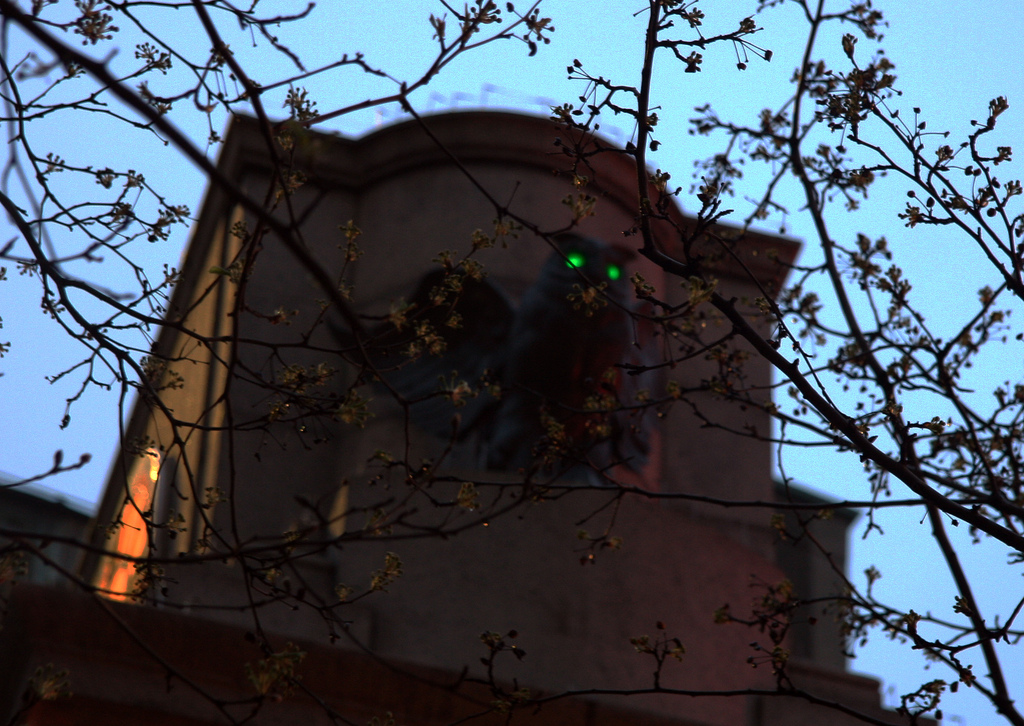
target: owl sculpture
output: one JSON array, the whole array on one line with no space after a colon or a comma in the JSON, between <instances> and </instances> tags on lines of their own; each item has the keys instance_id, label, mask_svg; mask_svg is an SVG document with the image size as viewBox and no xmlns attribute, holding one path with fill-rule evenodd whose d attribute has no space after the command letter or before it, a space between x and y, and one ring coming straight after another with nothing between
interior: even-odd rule
<instances>
[{"instance_id":1,"label":"owl sculpture","mask_svg":"<svg viewBox=\"0 0 1024 726\"><path fill-rule=\"evenodd\" d=\"M399 394L408 404L412 421L422 429L443 438L474 439L479 462L490 469L507 470L584 466L598 473L620 465L638 472L648 460L649 434L637 394L653 385L653 373L641 371L654 362L652 325L635 298L624 267L635 254L597 239L563 234L533 284L523 294L517 307L495 283L464 278L457 294L439 295L446 277L441 270L427 274L409 300L408 324L400 330L389 324L372 334L365 345L381 386Z\"/></svg>"}]
</instances>

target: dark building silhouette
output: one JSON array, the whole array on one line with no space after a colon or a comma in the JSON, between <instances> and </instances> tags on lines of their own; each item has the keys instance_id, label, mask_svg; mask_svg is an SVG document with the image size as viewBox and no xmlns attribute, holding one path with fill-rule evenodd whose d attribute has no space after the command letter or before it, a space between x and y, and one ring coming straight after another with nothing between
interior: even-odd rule
<instances>
[{"instance_id":1,"label":"dark building silhouette","mask_svg":"<svg viewBox=\"0 0 1024 726\"><path fill-rule=\"evenodd\" d=\"M119 452L96 521L125 523L114 536L97 535L80 573L116 596L100 599L65 590L17 587L0 638L4 706L11 710L36 669L50 662L68 670L74 697L37 705L27 723L219 723L226 717L215 706L254 695L243 666L265 657L253 643L242 570L229 556L202 567L165 567L167 595L152 591L143 606L124 602L138 576L129 561L95 554L104 551L140 556L150 547L139 511L180 526L157 531L154 542L164 555L200 551L205 519L236 532L239 542L314 526L317 511L329 514L324 538L367 529L381 492L402 490L404 473L374 467L374 451L407 440L412 456L437 457L441 441L409 426L401 409L381 396L364 428L334 421L316 435L330 444L309 445L309 433L292 424L222 430L226 421L253 421L268 410L266 391L238 376L229 410L221 394L229 370L264 370L268 351L248 340L290 342L320 316L322 292L293 251L269 234L247 284L247 313L234 317L231 272L241 242L231 228L248 217L223 189L212 186L200 214L157 350L184 379L184 386L163 390L160 404L199 427L182 443L148 401L138 402L127 435L133 449ZM300 691L259 711L254 724L330 723L332 711L354 724L392 712L399 724L445 724L487 709L495 697L485 686L460 680L481 674L482 632L514 632L527 657L499 659L498 679L544 694L577 689L645 689L652 685L653 660L635 652L629 639L657 633L659 621L686 646L686 656L664 668L661 686L695 692L776 688L770 666L748 666L754 630L713 624L713 613L727 603L738 616L763 592L757 584L792 580L804 598L834 592L838 584L807 547L784 549L765 509L715 507L693 500L626 497L614 508L614 535L623 539L620 551L598 550L595 564L578 530L597 532L609 525L609 490L582 488L440 538L400 541L367 539L311 552L279 576L333 604L339 584L363 586L391 550L400 553L404 572L388 589L345 607L346 630L335 633L313 609L294 609L284 600L259 608L259 624L283 650L289 641L305 650ZM362 314L386 315L392 301L410 294L441 249L467 250L474 230L493 225L495 200L548 230L568 225L572 215L564 199L575 191L553 140L560 134L548 120L505 113L467 112L428 117L425 129L413 121L387 127L358 140L303 133L295 140L305 181L290 199L310 256L328 270L341 270L345 251L339 227L354 219L364 255L347 268ZM625 480L648 491L770 503L783 497L771 479L769 443L709 427L679 406L652 425L648 463ZM531 723L704 725L853 723L848 717L799 699L755 694L705 698L658 694L625 698L597 693L556 701L515 717ZM882 718L876 681L846 673L835 623L818 613L818 626L795 629L790 642L793 685ZM636 173L628 156L606 154L592 158L586 192L596 198L596 214L581 222L581 233L612 242L634 223ZM735 257L712 262L726 294L750 300L781 284L779 260L792 261L798 244L785 238L748 234L736 240ZM263 199L275 172L256 121L236 119L225 142L218 168L253 198ZM534 282L551 249L525 230L512 246L482 250L479 256L495 282L514 299ZM446 471L463 481L520 483L515 474L484 470L468 445L452 454ZM771 430L765 411L731 409L708 395L702 402L726 425ZM848 514L820 523L819 538L843 564ZM687 292L647 262L630 263L672 303L682 302ZM713 374L714 362L697 359L669 374L685 387ZM283 363L313 367L324 353L285 350ZM768 365L753 358L747 372L752 386L770 383ZM234 508L203 497L229 481L235 489ZM674 242L667 224L655 233L669 252ZM327 326L319 327L314 347L330 348ZM189 331L218 342L209 347L192 344ZM285 311L292 325L280 325L273 311ZM245 705L223 707L238 717ZM479 723L504 723L495 713ZM676 224L689 222L673 208Z\"/></svg>"},{"instance_id":2,"label":"dark building silhouette","mask_svg":"<svg viewBox=\"0 0 1024 726\"><path fill-rule=\"evenodd\" d=\"M79 541L89 536L88 527L93 510L85 502L55 493L37 484L17 485L18 479L0 472L0 528L5 532L46 536L53 537L40 550L46 560L26 554L5 560L5 570L0 576L0 581L10 578L23 582L51 585L63 582L64 576L60 571L77 572L82 551L65 540ZM0 549L8 544L12 538L0 536Z\"/></svg>"}]
</instances>

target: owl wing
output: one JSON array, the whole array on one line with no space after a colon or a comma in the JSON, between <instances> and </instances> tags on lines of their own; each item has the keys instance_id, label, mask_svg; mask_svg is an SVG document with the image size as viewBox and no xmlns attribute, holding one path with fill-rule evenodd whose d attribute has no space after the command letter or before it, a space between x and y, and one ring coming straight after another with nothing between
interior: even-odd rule
<instances>
[{"instance_id":1,"label":"owl wing","mask_svg":"<svg viewBox=\"0 0 1024 726\"><path fill-rule=\"evenodd\" d=\"M505 293L485 279L464 278L458 291L448 287L445 272L437 269L424 276L407 303L400 327L389 321L375 329L363 343L381 388L393 390L408 405L412 421L425 432L444 438L451 437L453 416L461 414L461 431L471 427L497 401L484 390L488 370L500 366L502 353L514 315L512 306ZM349 348L354 344L352 333L334 328L335 336Z\"/></svg>"},{"instance_id":2,"label":"owl wing","mask_svg":"<svg viewBox=\"0 0 1024 726\"><path fill-rule=\"evenodd\" d=\"M647 304L635 308L630 320L631 335L627 344L621 349L619 374L617 380L616 398L621 408L610 415L611 433L609 439L611 460L624 463L631 470L640 471L647 462L651 447L650 434L653 423L650 417L654 414L643 406L643 401L658 390L661 378L660 369L656 367L660 360L656 327L651 321L648 315L654 311Z\"/></svg>"}]
</instances>

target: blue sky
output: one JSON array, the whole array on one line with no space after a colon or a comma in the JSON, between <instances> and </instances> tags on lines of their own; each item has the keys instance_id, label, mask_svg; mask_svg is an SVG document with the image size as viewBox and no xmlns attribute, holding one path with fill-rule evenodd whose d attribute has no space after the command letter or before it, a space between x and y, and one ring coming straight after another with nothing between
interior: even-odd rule
<instances>
[{"instance_id":1,"label":"blue sky","mask_svg":"<svg viewBox=\"0 0 1024 726\"><path fill-rule=\"evenodd\" d=\"M81 352L40 311L34 282L10 269L0 288L1 341L12 341L12 349L0 363L0 470L19 477L47 470L58 448L69 462L88 452L93 457L89 466L48 481L56 490L88 502L97 499L117 438L117 421L131 406L116 393L91 388L73 408L70 426L60 429L65 399L77 391L74 375L51 385L44 379L76 361ZM1021 78L1024 3L988 2L878 3L891 22L882 45L896 65L897 84L906 94L895 103L906 113L918 106L930 129L951 131L953 141L967 135L971 118L983 118L990 98L1007 95L1011 109L1000 118L998 143L1012 145L1024 138L1024 82ZM557 29L535 58L528 58L524 44L508 42L483 48L456 60L412 99L421 111L483 106L543 113L549 103L574 100L584 88L566 80L565 67L578 57L590 72L633 85L640 67L645 14L634 15L645 3L616 0L555 0L543 7ZM752 39L775 54L770 65L751 57L744 72L737 70L733 48L723 43L706 51L703 73L684 75L665 56L655 82L653 102L661 106L658 136L665 146L650 160L687 188L694 162L718 150L714 140L686 135L693 107L710 101L723 117L749 122L760 108L779 105L803 48L802 27L793 23L795 10L787 6L767 12L758 22L766 29ZM397 80L414 80L426 69L434 48L428 14L444 15L440 2L361 3L358 10L315 9L310 22L278 29L282 41L300 50L309 68L358 51ZM959 319L959 302L992 280L977 254L944 230L907 231L895 216L903 204L905 189L889 182L876 188L863 210L832 221L835 234L886 234L935 327L953 329ZM36 143L78 163L101 167L125 159L196 212L200 205L205 181L191 166L153 135L114 128L96 115L36 125ZM888 512L879 515L886 535L854 540L853 574L874 563L883 574L876 591L907 606L952 618L952 590L919 514ZM787 474L827 495L864 499L867 485L855 457L820 453L788 456ZM885 678L887 688L909 690L926 678L949 677L937 671L922 672L917 655L876 638L852 667ZM961 548L980 579L983 603L1004 608L1024 591L1019 569L1006 569L1001 548L990 544ZM321 111L394 90L394 83L348 68L308 85ZM981 397L1001 380L1024 380L1024 348L1008 345L981 362L974 382ZM254 77L268 83L291 71L281 59L269 61L234 24L221 27L243 64L252 63ZM338 118L324 128L355 136L402 117L394 105ZM964 689L945 706L947 718L974 726L1000 722L985 704ZM134 252L152 265L177 265L188 236L181 230L167 242L143 243ZM754 3L708 3L708 34L732 28ZM181 10L162 22L184 48L201 53L206 46L190 48L191 39L200 38L194 17ZM785 224L788 234L813 241L812 231L793 202L793 214L766 220L768 231ZM79 271L115 289L132 287L125 268L93 266ZM136 38L126 29L97 54L120 48L113 67L127 67ZM200 114L182 110L171 118L196 140L207 136ZM626 139L633 131L628 119L611 117L602 126L613 138ZM820 55L838 59L838 30L819 39ZM1024 661L1019 655L1006 670L1020 693L1024 685ZM752 197L763 175L752 169L745 181ZM277 1L265 9L268 14L302 5ZM270 112L281 113L281 97L268 95ZM27 47L13 34L11 58ZM745 212L742 188L733 204L739 215ZM1019 161L1002 175L1021 177ZM1021 309L1013 321L1015 330L1024 329ZM871 44L862 40L857 53L870 54ZM813 248L806 249L804 262L817 260ZM683 209L695 209L684 195ZM5 228L4 243L15 234Z\"/></svg>"}]
</instances>

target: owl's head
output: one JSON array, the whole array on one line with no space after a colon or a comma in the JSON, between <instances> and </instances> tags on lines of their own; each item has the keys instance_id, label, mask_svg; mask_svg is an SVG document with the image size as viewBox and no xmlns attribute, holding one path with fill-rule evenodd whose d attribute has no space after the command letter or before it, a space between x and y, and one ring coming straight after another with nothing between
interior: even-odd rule
<instances>
[{"instance_id":1,"label":"owl's head","mask_svg":"<svg viewBox=\"0 0 1024 726\"><path fill-rule=\"evenodd\" d=\"M623 286L628 277L626 267L636 254L627 248L611 245L601 240L573 234L564 234L556 238L562 255L553 254L547 263L550 269L545 272L556 275L559 280L569 284L581 282L581 275L594 284L607 283L611 289Z\"/></svg>"}]
</instances>

